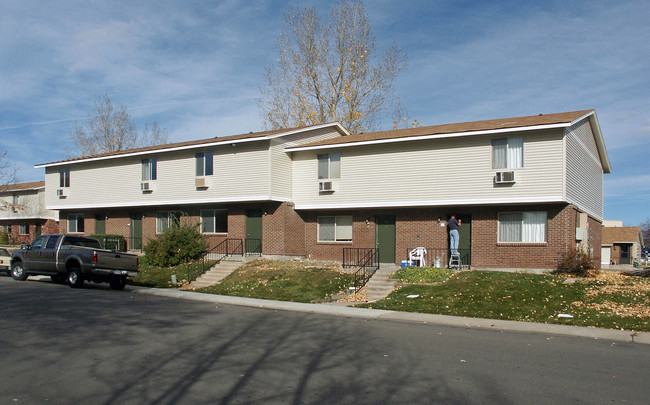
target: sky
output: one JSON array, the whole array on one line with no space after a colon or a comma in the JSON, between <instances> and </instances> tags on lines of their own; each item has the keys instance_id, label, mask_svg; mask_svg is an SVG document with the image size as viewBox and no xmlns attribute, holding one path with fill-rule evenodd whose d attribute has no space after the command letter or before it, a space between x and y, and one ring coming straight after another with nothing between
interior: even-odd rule
<instances>
[{"instance_id":1,"label":"sky","mask_svg":"<svg viewBox=\"0 0 650 405\"><path fill-rule=\"evenodd\" d=\"M155 121L167 129L170 142L209 138L263 130L263 123L256 104L265 69L277 56L275 41L281 33L285 10L313 6L322 14L330 13L332 1L265 0L93 1L0 0L0 148L18 168L21 181L41 181L45 172L33 165L65 159L73 148L69 135L75 121L84 126L96 99L106 93L115 107L124 105L140 130ZM613 171L605 176L605 219L622 220L626 226L638 225L650 216L650 8L648 0L616 1L478 1L366 0L365 5L379 53L395 42L408 54L408 67L395 80L395 90L411 119L430 125L590 109L596 109ZM387 111L377 129L392 129L392 115Z\"/></svg>"}]
</instances>

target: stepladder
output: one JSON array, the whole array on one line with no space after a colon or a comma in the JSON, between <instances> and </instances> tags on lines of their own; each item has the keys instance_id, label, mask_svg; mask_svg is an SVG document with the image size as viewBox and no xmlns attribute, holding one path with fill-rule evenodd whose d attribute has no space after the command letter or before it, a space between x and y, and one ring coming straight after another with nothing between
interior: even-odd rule
<instances>
[{"instance_id":1,"label":"stepladder","mask_svg":"<svg viewBox=\"0 0 650 405\"><path fill-rule=\"evenodd\" d=\"M459 253L451 253L448 266L451 270L452 269L460 270L462 266L461 257Z\"/></svg>"}]
</instances>

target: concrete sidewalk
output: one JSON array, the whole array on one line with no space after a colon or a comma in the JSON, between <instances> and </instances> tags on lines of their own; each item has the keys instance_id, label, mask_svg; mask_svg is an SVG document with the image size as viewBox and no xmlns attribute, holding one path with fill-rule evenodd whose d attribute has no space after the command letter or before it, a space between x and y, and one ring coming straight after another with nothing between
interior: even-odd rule
<instances>
[{"instance_id":1,"label":"concrete sidewalk","mask_svg":"<svg viewBox=\"0 0 650 405\"><path fill-rule=\"evenodd\" d=\"M170 289L162 289L128 286L127 289L136 293L198 301L260 308L311 313L359 318L423 323L458 327L543 334L573 336L583 337L621 342L630 342L644 344L650 344L650 333L646 332L635 333L630 331L551 324L546 324L490 319L459 317L443 315L418 313L349 307L340 305L300 303L217 295Z\"/></svg>"}]
</instances>

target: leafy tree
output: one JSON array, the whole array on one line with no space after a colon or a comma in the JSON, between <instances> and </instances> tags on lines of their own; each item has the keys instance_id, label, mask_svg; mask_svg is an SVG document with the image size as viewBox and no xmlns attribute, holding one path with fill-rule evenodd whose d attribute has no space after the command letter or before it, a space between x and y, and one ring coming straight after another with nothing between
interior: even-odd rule
<instances>
[{"instance_id":1,"label":"leafy tree","mask_svg":"<svg viewBox=\"0 0 650 405\"><path fill-rule=\"evenodd\" d=\"M399 72L406 67L406 55L395 43L380 56L376 56L375 41L362 2L342 0L334 7L329 18L321 19L314 8L289 10L286 14L282 33L277 41L278 59L267 68L258 105L265 126L273 129L317 124L339 120L350 132L362 132L374 128L379 115L394 99L393 82Z\"/></svg>"},{"instance_id":2,"label":"leafy tree","mask_svg":"<svg viewBox=\"0 0 650 405\"><path fill-rule=\"evenodd\" d=\"M96 99L93 111L89 113L87 126L83 127L75 121L74 127L70 133L70 137L82 157L86 156L147 146L163 144L169 142L165 128L161 129L157 122L154 122L150 129L148 124L142 133L137 132L136 125L123 105L118 109L114 108L108 95ZM75 153L68 153L74 156Z\"/></svg>"}]
</instances>

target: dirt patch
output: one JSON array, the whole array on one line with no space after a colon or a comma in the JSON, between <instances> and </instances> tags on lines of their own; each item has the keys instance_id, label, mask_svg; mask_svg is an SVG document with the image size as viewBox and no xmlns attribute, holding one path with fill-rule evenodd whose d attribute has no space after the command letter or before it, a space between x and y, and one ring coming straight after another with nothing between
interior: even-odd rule
<instances>
[{"instance_id":1,"label":"dirt patch","mask_svg":"<svg viewBox=\"0 0 650 405\"><path fill-rule=\"evenodd\" d=\"M592 278L583 279L582 282L597 281L587 292L587 297L596 297L602 295L621 295L621 294L643 298L647 297L650 292L650 282L646 282L637 278L617 272L601 271ZM608 310L619 316L626 317L641 317L645 318L650 317L650 307L643 305L628 305L615 302L609 300L605 300L600 303L588 303L574 302L573 305L578 307L583 306L600 311L604 311Z\"/></svg>"}]
</instances>

